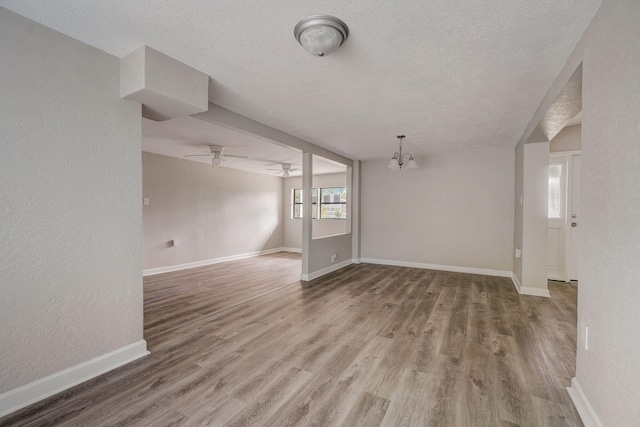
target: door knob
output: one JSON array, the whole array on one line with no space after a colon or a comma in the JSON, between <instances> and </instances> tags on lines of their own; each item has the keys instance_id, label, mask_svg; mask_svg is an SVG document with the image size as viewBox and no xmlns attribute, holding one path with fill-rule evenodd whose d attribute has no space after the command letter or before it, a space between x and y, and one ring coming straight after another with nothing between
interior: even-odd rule
<instances>
[{"instance_id":1,"label":"door knob","mask_svg":"<svg viewBox=\"0 0 640 427\"><path fill-rule=\"evenodd\" d=\"M577 223L576 222L572 222L571 225L573 227L577 227Z\"/></svg>"}]
</instances>

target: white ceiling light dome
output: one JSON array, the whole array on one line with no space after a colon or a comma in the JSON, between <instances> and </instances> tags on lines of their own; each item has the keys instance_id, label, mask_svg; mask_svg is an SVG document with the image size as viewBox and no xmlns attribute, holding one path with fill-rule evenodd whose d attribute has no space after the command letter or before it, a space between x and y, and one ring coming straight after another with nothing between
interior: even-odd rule
<instances>
[{"instance_id":1,"label":"white ceiling light dome","mask_svg":"<svg viewBox=\"0 0 640 427\"><path fill-rule=\"evenodd\" d=\"M315 56L324 56L328 55L344 43L349 36L349 30L346 24L341 20L335 17L328 15L313 15L299 21L294 28L294 35L297 41L311 54Z\"/></svg>"}]
</instances>

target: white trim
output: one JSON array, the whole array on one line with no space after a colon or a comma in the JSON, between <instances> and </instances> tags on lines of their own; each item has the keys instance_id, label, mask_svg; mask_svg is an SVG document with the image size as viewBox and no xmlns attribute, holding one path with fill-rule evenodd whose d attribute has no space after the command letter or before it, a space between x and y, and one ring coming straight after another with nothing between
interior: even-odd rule
<instances>
[{"instance_id":1,"label":"white trim","mask_svg":"<svg viewBox=\"0 0 640 427\"><path fill-rule=\"evenodd\" d=\"M582 155L581 150L571 150L567 151L551 152L550 152L549 156L552 157L561 157L565 156Z\"/></svg>"},{"instance_id":2,"label":"white trim","mask_svg":"<svg viewBox=\"0 0 640 427\"><path fill-rule=\"evenodd\" d=\"M301 274L300 278L303 281L310 281L340 269L352 264L354 260L349 259L344 261L330 266L316 271L308 274Z\"/></svg>"},{"instance_id":3,"label":"white trim","mask_svg":"<svg viewBox=\"0 0 640 427\"><path fill-rule=\"evenodd\" d=\"M522 285L521 284L519 281L519 280L516 275L512 273L511 275L511 279L517 292L520 294L521 294Z\"/></svg>"},{"instance_id":4,"label":"white trim","mask_svg":"<svg viewBox=\"0 0 640 427\"><path fill-rule=\"evenodd\" d=\"M573 403L576 408L585 427L603 427L603 425L582 389L581 385L576 377L573 377L571 381L571 387L566 388L570 396Z\"/></svg>"},{"instance_id":5,"label":"white trim","mask_svg":"<svg viewBox=\"0 0 640 427\"><path fill-rule=\"evenodd\" d=\"M273 248L275 249L270 249L223 257L198 261L157 268L143 270L143 277L174 271L182 270L225 262L249 258L283 251L292 252L301 252L301 249L291 248Z\"/></svg>"},{"instance_id":6,"label":"white trim","mask_svg":"<svg viewBox=\"0 0 640 427\"><path fill-rule=\"evenodd\" d=\"M285 247L281 247L280 249L279 247L279 251L289 252L296 253L302 253L302 249L300 248Z\"/></svg>"},{"instance_id":7,"label":"white trim","mask_svg":"<svg viewBox=\"0 0 640 427\"><path fill-rule=\"evenodd\" d=\"M488 269L470 267L456 266L432 264L412 262L392 260L388 260L367 258L361 258L360 261L366 263L387 265L425 269L464 273L502 277L512 277L512 271Z\"/></svg>"},{"instance_id":8,"label":"white trim","mask_svg":"<svg viewBox=\"0 0 640 427\"><path fill-rule=\"evenodd\" d=\"M522 287L519 294L524 295L542 297L550 298L551 297L548 289L539 288L527 287Z\"/></svg>"},{"instance_id":9,"label":"white trim","mask_svg":"<svg viewBox=\"0 0 640 427\"><path fill-rule=\"evenodd\" d=\"M0 394L0 417L4 416L95 377L150 354L147 348L145 339L79 364L4 393Z\"/></svg>"},{"instance_id":10,"label":"white trim","mask_svg":"<svg viewBox=\"0 0 640 427\"><path fill-rule=\"evenodd\" d=\"M528 287L522 286L517 277L512 273L510 277L516 289L519 294L524 295L544 297L551 297L548 289Z\"/></svg>"},{"instance_id":11,"label":"white trim","mask_svg":"<svg viewBox=\"0 0 640 427\"><path fill-rule=\"evenodd\" d=\"M311 240L320 240L334 237L338 236L349 235L352 233L346 232L342 233L338 233L331 235L325 235L311 238L313 239ZM325 188L327 188L326 186ZM327 204L329 204L328 202Z\"/></svg>"}]
</instances>

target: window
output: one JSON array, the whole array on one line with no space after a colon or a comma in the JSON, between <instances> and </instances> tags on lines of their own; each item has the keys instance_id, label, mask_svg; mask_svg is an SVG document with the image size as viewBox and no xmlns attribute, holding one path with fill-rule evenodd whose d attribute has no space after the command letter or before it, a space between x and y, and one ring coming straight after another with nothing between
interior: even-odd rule
<instances>
[{"instance_id":1,"label":"window","mask_svg":"<svg viewBox=\"0 0 640 427\"><path fill-rule=\"evenodd\" d=\"M347 199L347 191L346 187L331 187L327 188L321 188L320 211L320 219L346 219L347 211L346 207Z\"/></svg>"},{"instance_id":2,"label":"window","mask_svg":"<svg viewBox=\"0 0 640 427\"><path fill-rule=\"evenodd\" d=\"M303 189L293 189L292 200L293 198L292 214L292 218L303 218ZM317 220L317 188L312 188L312 218Z\"/></svg>"},{"instance_id":3,"label":"window","mask_svg":"<svg viewBox=\"0 0 640 427\"><path fill-rule=\"evenodd\" d=\"M548 206L548 219L560 219L563 217L562 212L562 186L561 188L562 180L562 164L553 164L549 166L549 183Z\"/></svg>"},{"instance_id":4,"label":"window","mask_svg":"<svg viewBox=\"0 0 640 427\"><path fill-rule=\"evenodd\" d=\"M347 187L328 187L326 188L320 188L320 219L346 219L347 213ZM303 217L303 189L292 189L292 218L299 219ZM312 219L318 219L318 188L312 188Z\"/></svg>"}]
</instances>

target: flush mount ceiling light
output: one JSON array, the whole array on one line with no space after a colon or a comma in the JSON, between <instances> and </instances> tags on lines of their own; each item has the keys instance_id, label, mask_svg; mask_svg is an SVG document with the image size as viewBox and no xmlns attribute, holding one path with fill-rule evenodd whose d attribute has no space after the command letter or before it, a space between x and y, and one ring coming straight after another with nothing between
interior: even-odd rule
<instances>
[{"instance_id":1,"label":"flush mount ceiling light","mask_svg":"<svg viewBox=\"0 0 640 427\"><path fill-rule=\"evenodd\" d=\"M411 169L413 168L417 168L418 166L412 155L409 153L403 153L403 139L407 136L403 135L398 135L397 137L399 140L399 151L394 154L388 165L389 169L394 170L400 170L404 167ZM408 161L405 165L404 158L406 156L410 156Z\"/></svg>"},{"instance_id":2,"label":"flush mount ceiling light","mask_svg":"<svg viewBox=\"0 0 640 427\"><path fill-rule=\"evenodd\" d=\"M315 56L324 56L328 55L344 43L349 36L349 30L346 24L341 20L335 17L328 15L313 15L299 21L294 28L294 35L297 41L310 53Z\"/></svg>"}]
</instances>

